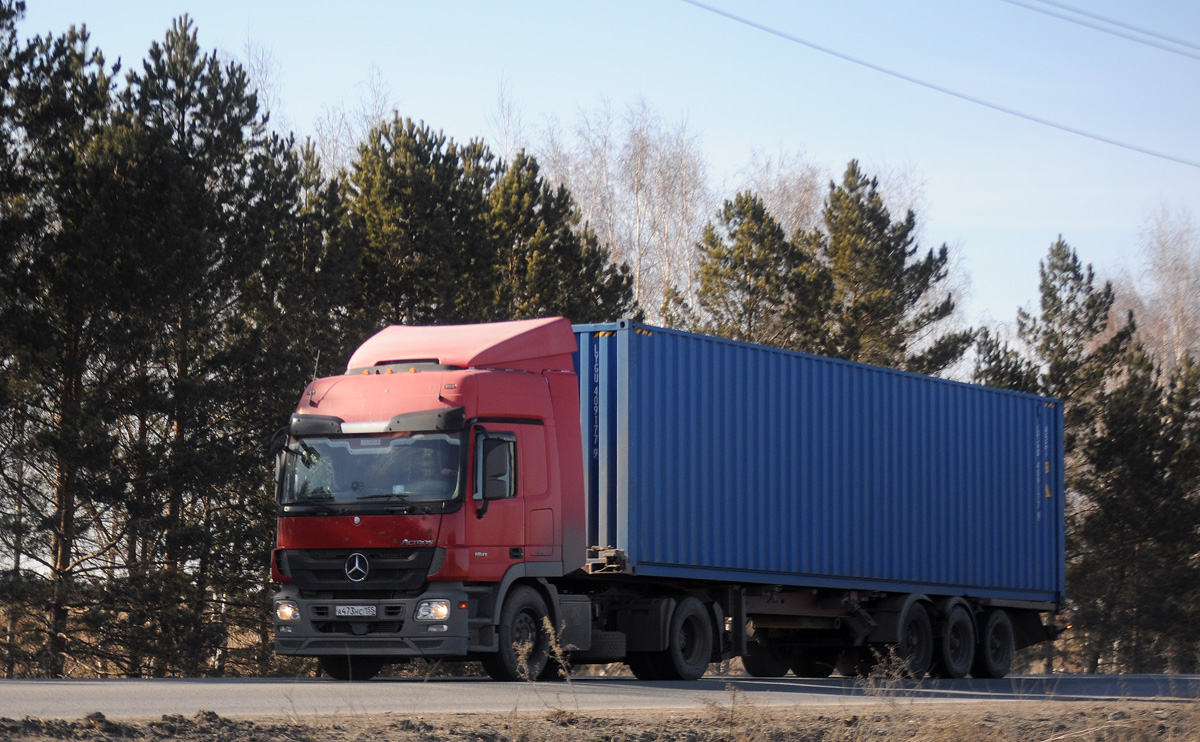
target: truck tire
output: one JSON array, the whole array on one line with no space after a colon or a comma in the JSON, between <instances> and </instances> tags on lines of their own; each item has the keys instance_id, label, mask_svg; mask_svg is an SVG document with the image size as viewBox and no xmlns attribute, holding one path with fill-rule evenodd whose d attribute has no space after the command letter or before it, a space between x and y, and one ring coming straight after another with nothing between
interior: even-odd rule
<instances>
[{"instance_id":1,"label":"truck tire","mask_svg":"<svg viewBox=\"0 0 1200 742\"><path fill-rule=\"evenodd\" d=\"M934 657L934 639L931 620L925 607L921 602L913 600L900 617L898 642L896 646L896 654L903 664L903 674L915 679L922 679L929 671Z\"/></svg>"},{"instance_id":2,"label":"truck tire","mask_svg":"<svg viewBox=\"0 0 1200 742\"><path fill-rule=\"evenodd\" d=\"M975 650L974 662L971 669L972 675L977 678L1003 678L1010 670L1015 648L1014 632L1011 620L1004 609L989 609L983 615L980 625L979 640Z\"/></svg>"},{"instance_id":3,"label":"truck tire","mask_svg":"<svg viewBox=\"0 0 1200 742\"><path fill-rule=\"evenodd\" d=\"M497 652L480 655L480 661L489 677L502 681L513 681L538 678L547 664L549 656L549 637L545 627L545 620L548 615L545 602L537 591L527 586L521 585L513 588L506 598L501 613L498 627L499 647Z\"/></svg>"},{"instance_id":4,"label":"truck tire","mask_svg":"<svg viewBox=\"0 0 1200 742\"><path fill-rule=\"evenodd\" d=\"M805 678L827 678L832 674L837 660L836 652L821 648L803 647L796 650L792 657L791 666L792 671L796 677Z\"/></svg>"},{"instance_id":5,"label":"truck tire","mask_svg":"<svg viewBox=\"0 0 1200 742\"><path fill-rule=\"evenodd\" d=\"M329 655L318 657L318 663L323 672L335 680L346 681L364 681L375 677L385 664L382 657L363 656Z\"/></svg>"},{"instance_id":6,"label":"truck tire","mask_svg":"<svg viewBox=\"0 0 1200 742\"><path fill-rule=\"evenodd\" d=\"M751 639L747 644L748 653L741 658L743 666L749 676L761 678L775 678L785 676L789 669L788 658L780 655L768 647Z\"/></svg>"},{"instance_id":7,"label":"truck tire","mask_svg":"<svg viewBox=\"0 0 1200 742\"><path fill-rule=\"evenodd\" d=\"M700 600L694 597L686 597L676 605L669 625L667 649L663 652L660 667L666 679L675 680L694 680L700 678L706 671L712 655L713 632L708 610Z\"/></svg>"},{"instance_id":8,"label":"truck tire","mask_svg":"<svg viewBox=\"0 0 1200 742\"><path fill-rule=\"evenodd\" d=\"M970 672L976 653L976 646L974 623L967 609L961 605L956 605L950 611L946 618L942 633L938 639L936 658L930 673L936 677L949 678L963 678Z\"/></svg>"},{"instance_id":9,"label":"truck tire","mask_svg":"<svg viewBox=\"0 0 1200 742\"><path fill-rule=\"evenodd\" d=\"M711 621L707 610L701 601L693 597L688 597L678 602L672 614L667 633L667 649L660 651L631 653L625 662L638 680L695 680L702 676L707 669L712 652L713 638Z\"/></svg>"}]
</instances>

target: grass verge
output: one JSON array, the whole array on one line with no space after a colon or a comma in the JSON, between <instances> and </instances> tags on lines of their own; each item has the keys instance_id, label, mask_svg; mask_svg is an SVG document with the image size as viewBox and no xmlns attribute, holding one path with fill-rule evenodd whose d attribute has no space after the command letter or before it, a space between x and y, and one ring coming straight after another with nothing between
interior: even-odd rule
<instances>
[{"instance_id":1,"label":"grass verge","mask_svg":"<svg viewBox=\"0 0 1200 742\"><path fill-rule=\"evenodd\" d=\"M525 714L466 714L435 716L388 714L349 718L229 719L204 711L191 718L170 715L158 721L126 722L109 720L97 712L78 720L0 719L0 740L19 742L50 739L99 740L134 739L219 740L257 742L284 740L436 742L471 739L477 742L683 742L783 740L806 742L941 742L961 740L984 742L1190 742L1200 739L1200 703L1126 702L1102 704L1074 702L1024 702L834 707L757 707L732 690L730 702L682 712L582 713L557 709Z\"/></svg>"}]
</instances>

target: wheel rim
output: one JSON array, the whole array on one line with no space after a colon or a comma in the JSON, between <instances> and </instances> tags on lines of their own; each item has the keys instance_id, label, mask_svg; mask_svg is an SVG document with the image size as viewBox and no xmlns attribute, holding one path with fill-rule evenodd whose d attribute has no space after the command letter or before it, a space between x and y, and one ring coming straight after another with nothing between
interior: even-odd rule
<instances>
[{"instance_id":1,"label":"wheel rim","mask_svg":"<svg viewBox=\"0 0 1200 742\"><path fill-rule=\"evenodd\" d=\"M932 628L924 608L918 603L914 603L906 610L898 645L899 652L905 665L907 674L917 678L924 676L929 670L933 653L933 641Z\"/></svg>"},{"instance_id":2,"label":"wheel rim","mask_svg":"<svg viewBox=\"0 0 1200 742\"><path fill-rule=\"evenodd\" d=\"M974 639L970 618L963 609L955 609L952 613L946 629L946 636L943 650L945 654L944 661L945 669L951 677L964 677L969 670L974 650Z\"/></svg>"},{"instance_id":3,"label":"wheel rim","mask_svg":"<svg viewBox=\"0 0 1200 742\"><path fill-rule=\"evenodd\" d=\"M699 660L698 655L702 644L699 640L699 620L693 616L687 619L680 628L680 636L679 649L681 657L689 664L693 664Z\"/></svg>"},{"instance_id":4,"label":"wheel rim","mask_svg":"<svg viewBox=\"0 0 1200 742\"><path fill-rule=\"evenodd\" d=\"M920 659L919 655L922 653L926 639L924 635L924 624L919 618L913 617L905 624L903 641L901 645L902 653L906 659Z\"/></svg>"},{"instance_id":5,"label":"wheel rim","mask_svg":"<svg viewBox=\"0 0 1200 742\"><path fill-rule=\"evenodd\" d=\"M533 674L531 669L540 664L539 659L542 637L539 617L534 610L528 609L520 612L513 621L512 636L512 641L517 653L518 666L517 673L523 677ZM538 674L542 667L537 667Z\"/></svg>"},{"instance_id":6,"label":"wheel rim","mask_svg":"<svg viewBox=\"0 0 1200 742\"><path fill-rule=\"evenodd\" d=\"M670 622L668 647L662 655L665 676L675 679L691 680L702 676L707 668L711 646L711 633L708 616L704 605L696 598L690 597L683 600L676 606L675 613Z\"/></svg>"},{"instance_id":7,"label":"wheel rim","mask_svg":"<svg viewBox=\"0 0 1200 742\"><path fill-rule=\"evenodd\" d=\"M537 618L533 615L531 611L523 611L517 616L513 626L513 642L519 644L528 644L531 648L535 646L538 639L539 629L537 625Z\"/></svg>"},{"instance_id":8,"label":"wheel rim","mask_svg":"<svg viewBox=\"0 0 1200 742\"><path fill-rule=\"evenodd\" d=\"M960 626L951 627L948 644L949 654L957 663L961 663L965 656L965 649L967 645L965 635L965 629Z\"/></svg>"},{"instance_id":9,"label":"wheel rim","mask_svg":"<svg viewBox=\"0 0 1200 742\"><path fill-rule=\"evenodd\" d=\"M999 668L1007 665L1009 661L1009 649L1010 643L1007 632L1001 621L995 620L990 623L986 644L989 660L993 668Z\"/></svg>"},{"instance_id":10,"label":"wheel rim","mask_svg":"<svg viewBox=\"0 0 1200 742\"><path fill-rule=\"evenodd\" d=\"M988 644L989 648L989 657L994 661L1002 658L1003 651L1003 641L998 632L994 630L991 634Z\"/></svg>"}]
</instances>

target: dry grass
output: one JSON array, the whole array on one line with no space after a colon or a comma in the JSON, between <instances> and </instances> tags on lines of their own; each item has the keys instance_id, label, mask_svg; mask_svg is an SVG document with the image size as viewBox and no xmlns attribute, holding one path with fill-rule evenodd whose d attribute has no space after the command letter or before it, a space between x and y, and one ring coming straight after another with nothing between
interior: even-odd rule
<instances>
[{"instance_id":1,"label":"dry grass","mask_svg":"<svg viewBox=\"0 0 1200 742\"><path fill-rule=\"evenodd\" d=\"M689 712L581 713L557 709L525 714L466 714L435 716L392 714L346 718L232 720L205 711L190 718L172 715L155 722L115 722L95 713L77 721L0 719L0 741L29 742L53 739L97 740L170 738L190 742L215 739L254 742L285 740L435 742L466 740L481 742L746 742L795 740L801 742L1178 742L1200 741L1200 703L1124 702L1109 704L1065 702L1031 702L885 705L848 710L825 707L757 707L733 689L728 702Z\"/></svg>"}]
</instances>

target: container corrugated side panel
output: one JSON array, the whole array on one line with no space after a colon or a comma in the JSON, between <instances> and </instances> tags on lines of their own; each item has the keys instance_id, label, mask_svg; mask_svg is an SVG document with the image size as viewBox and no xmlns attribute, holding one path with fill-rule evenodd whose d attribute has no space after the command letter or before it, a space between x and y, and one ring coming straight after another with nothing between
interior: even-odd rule
<instances>
[{"instance_id":1,"label":"container corrugated side panel","mask_svg":"<svg viewBox=\"0 0 1200 742\"><path fill-rule=\"evenodd\" d=\"M1061 418L1052 400L624 322L576 328L580 346L580 385L589 506L589 537L594 545L624 548L637 574L844 588L939 592L1058 603L1063 592Z\"/></svg>"}]
</instances>

